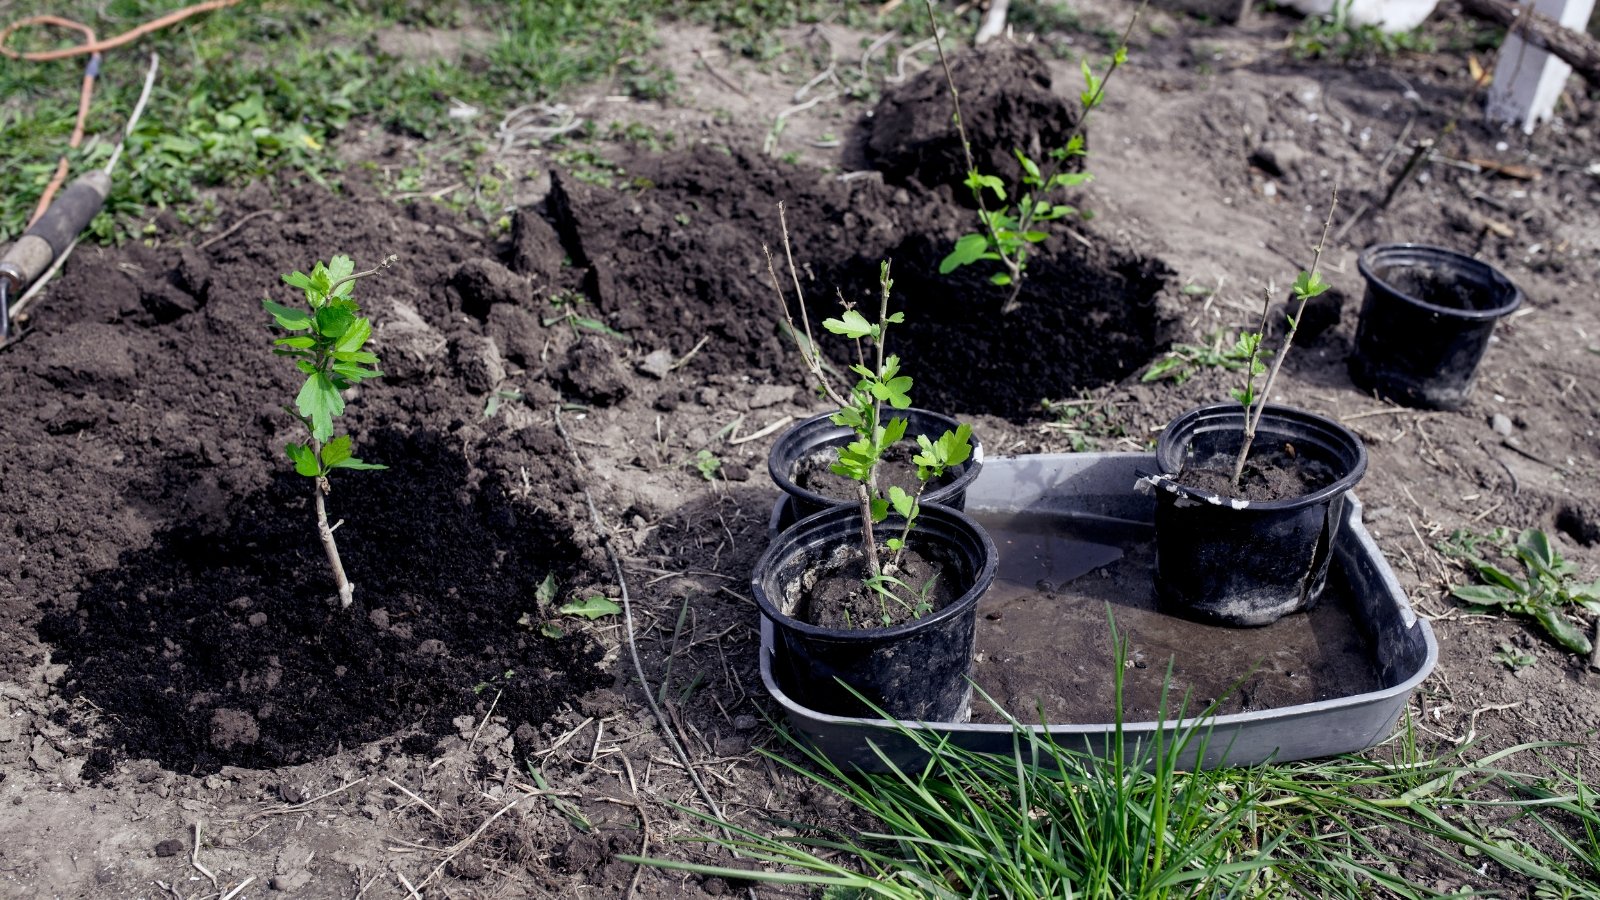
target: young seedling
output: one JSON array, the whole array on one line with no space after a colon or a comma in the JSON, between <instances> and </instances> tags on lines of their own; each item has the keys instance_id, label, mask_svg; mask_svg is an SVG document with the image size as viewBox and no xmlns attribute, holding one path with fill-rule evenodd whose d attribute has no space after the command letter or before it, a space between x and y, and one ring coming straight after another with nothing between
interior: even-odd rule
<instances>
[{"instance_id":1,"label":"young seedling","mask_svg":"<svg viewBox=\"0 0 1600 900\"><path fill-rule=\"evenodd\" d=\"M1122 34L1104 75L1097 75L1086 60L1080 65L1086 87L1080 94L1081 113L1064 145L1050 150L1047 169L1016 147L1012 149L1021 167L1024 189L1015 208L1009 206L1005 184L999 176L980 172L974 160L951 67L945 54L931 0L924 0L950 95L954 119L967 168L965 183L975 198L983 231L962 236L939 266L942 275L962 266L982 261L1000 262L1002 270L990 276L991 283L1010 289L1001 311L1006 314L1017 310L1030 247L1048 240L1049 234L1038 227L1052 221L1080 213L1076 207L1051 200L1059 193L1091 181L1091 173L1060 171L1069 160L1087 157L1084 129L1091 112L1102 104L1106 83L1127 60L1129 38L1148 0L1142 1ZM999 206L990 210L985 192L990 190Z\"/></svg>"},{"instance_id":2,"label":"young seedling","mask_svg":"<svg viewBox=\"0 0 1600 900\"><path fill-rule=\"evenodd\" d=\"M355 281L384 269L398 257L392 256L373 269L357 273L349 256L334 256L326 265L319 260L309 275L298 271L282 276L286 284L303 290L307 308L291 307L264 298L263 305L278 327L290 335L275 340L273 353L291 358L305 379L292 407L285 407L307 430L305 443L289 442L284 448L297 473L312 479L318 531L336 583L341 609L352 604L354 588L343 569L334 535L335 525L329 524L324 496L330 491L328 476L336 469L371 470L387 468L355 458L350 435L334 436L333 417L342 415L345 405L341 392L364 380L383 375L375 367L379 358L365 347L373 329L351 296Z\"/></svg>"},{"instance_id":3,"label":"young seedling","mask_svg":"<svg viewBox=\"0 0 1600 900\"><path fill-rule=\"evenodd\" d=\"M1234 351L1238 355L1248 355L1248 363L1244 366L1245 378L1243 387L1232 391L1231 396L1243 406L1245 415L1244 437L1232 473L1232 484L1237 490L1265 406L1270 396L1272 387L1291 348L1307 303L1311 299L1325 292L1329 286L1320 276L1318 268L1338 202L1337 188L1332 194L1322 236L1314 249L1313 261L1309 270L1301 271L1291 288L1296 310L1287 318L1288 328L1269 371L1261 361L1261 356L1270 352L1261 347L1273 294L1270 283L1264 292L1262 316L1258 331L1242 334ZM1265 372L1266 378L1259 395L1255 390L1255 379Z\"/></svg>"},{"instance_id":4,"label":"young seedling","mask_svg":"<svg viewBox=\"0 0 1600 900\"><path fill-rule=\"evenodd\" d=\"M1554 641L1575 654L1592 653L1594 645L1569 613L1575 608L1600 616L1600 581L1584 583L1577 580L1578 568L1557 552L1545 532L1534 529L1523 530L1512 545L1506 546L1507 533L1497 530L1486 538L1459 530L1438 548L1447 555L1462 558L1476 571L1483 584L1453 586L1450 593L1456 598L1481 607L1492 607L1533 619ZM1479 544L1492 544L1521 564L1524 577L1518 578L1480 556Z\"/></svg>"},{"instance_id":5,"label":"young seedling","mask_svg":"<svg viewBox=\"0 0 1600 900\"><path fill-rule=\"evenodd\" d=\"M851 430L856 437L840 449L830 471L855 483L862 523L861 547L867 563L866 585L884 600L900 603L918 617L930 609L926 595L932 583L915 588L899 580L900 564L920 510L920 499L929 484L972 457L971 426L963 424L934 440L923 434L916 437L918 452L913 457L918 483L914 493L893 485L885 493L879 490L878 473L889 451L906 437L907 418L885 414L885 405L894 411L910 408L912 379L902 373L899 356L885 353L888 326L904 323L904 313L887 311L893 283L889 261L881 263L878 321L873 322L848 303L840 316L822 321L823 329L855 342L857 362L849 368L860 380L846 392L836 388L816 347L791 248L782 205L778 204L784 248L800 310L801 327L796 327L769 251L763 247L784 322L795 337L797 349L820 394L839 407L830 421ZM905 520L898 534L884 541L881 549L893 554L885 563L874 527L885 521L891 508Z\"/></svg>"}]
</instances>

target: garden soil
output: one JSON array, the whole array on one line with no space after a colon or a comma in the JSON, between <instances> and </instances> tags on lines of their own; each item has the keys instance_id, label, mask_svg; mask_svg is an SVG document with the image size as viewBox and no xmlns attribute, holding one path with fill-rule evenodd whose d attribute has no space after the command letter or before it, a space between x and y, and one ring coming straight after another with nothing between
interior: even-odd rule
<instances>
[{"instance_id":1,"label":"garden soil","mask_svg":"<svg viewBox=\"0 0 1600 900\"><path fill-rule=\"evenodd\" d=\"M1296 347L1273 399L1338 417L1366 440L1372 463L1358 490L1379 546L1441 642L1440 665L1410 704L1424 749L1487 752L1534 738L1575 742L1536 764L1595 769L1600 676L1522 622L1468 612L1446 596L1467 575L1434 548L1455 529L1544 527L1588 579L1600 575L1599 311L1589 291L1600 249L1593 162L1596 103L1575 82L1556 123L1527 138L1464 116L1435 163L1384 211L1377 204L1402 161L1401 136L1439 133L1470 90L1463 53L1418 54L1371 65L1297 61L1284 51L1288 18L1224 28L1152 12L1090 126L1086 220L1062 225L1031 261L1019 312L1003 315L983 272L937 273L943 253L975 220L949 177L952 143L925 54L877 80L873 96L816 104L767 129L803 80L721 52L711 32L669 26L658 54L680 85L671 106L607 102L608 85L570 99L588 117L674 131L676 147L654 151L601 142L621 173L608 179L528 150L501 163L529 173L509 220L386 198L371 172L431 147L368 131L340 188L262 184L218 194L217 226L197 231L159 215L147 239L116 247L80 246L0 360L0 896L43 897L674 897L743 892L742 883L638 869L616 857L630 852L747 865L681 838L709 830L679 809L707 807L669 744L683 744L708 795L736 822L768 829L764 816L848 825L848 813L755 750L783 751L756 667L756 612L746 586L777 494L764 477L765 452L783 425L820 411L779 330L764 244L788 278L776 202L782 201L811 317L874 301L879 260L893 259L898 335L918 404L973 420L989 454L1144 448L1180 410L1226 396L1237 375L1204 367L1182 382L1138 379L1173 344L1202 344L1258 320L1263 289L1307 265L1335 185L1341 200L1322 270L1344 302L1323 310L1326 331ZM1497 331L1471 402L1457 413L1412 412L1360 394L1345 373L1362 286L1353 257L1366 243L1427 241L1479 254L1518 281L1529 301ZM311 486L284 458L298 373L269 350L263 296L290 299L278 276L335 253L394 265L357 283L387 375L354 391L343 419L361 456L387 471L336 473L329 500L356 603L340 610L314 533ZM1055 34L958 62L986 158L1057 139L1076 93L1076 64L1051 51L1104 50L1089 31ZM1520 890L1494 869L1460 873L1407 853L1407 874L1443 889ZM853 66L872 36L821 25L784 34L794 44L823 40ZM594 596L628 599L631 616L588 619L561 609ZM1083 13L1091 25L1117 25L1130 10L1102 1ZM1520 164L1540 177L1512 179L1470 159ZM625 634L631 626L649 688L639 686Z\"/></svg>"}]
</instances>

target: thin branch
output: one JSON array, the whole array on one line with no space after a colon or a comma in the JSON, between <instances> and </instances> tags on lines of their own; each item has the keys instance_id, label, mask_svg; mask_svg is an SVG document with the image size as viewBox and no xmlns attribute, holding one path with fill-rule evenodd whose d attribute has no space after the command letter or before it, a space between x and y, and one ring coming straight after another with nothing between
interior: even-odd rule
<instances>
[{"instance_id":1,"label":"thin branch","mask_svg":"<svg viewBox=\"0 0 1600 900\"><path fill-rule=\"evenodd\" d=\"M378 273L399 259L398 255L390 255L372 269L354 273L344 277L332 283L326 292L328 297L333 297L336 289L346 283Z\"/></svg>"},{"instance_id":2,"label":"thin branch","mask_svg":"<svg viewBox=\"0 0 1600 900\"><path fill-rule=\"evenodd\" d=\"M1290 327L1269 371L1260 396L1256 402L1253 414L1247 409L1245 434L1235 471L1242 470L1243 460L1247 457L1263 412L1271 393L1272 388L1292 345L1309 296L1302 294L1294 315L1290 319ZM1338 190L1334 187L1322 235L1314 251L1313 262L1307 274L1312 281L1317 272L1331 226L1333 216L1338 204Z\"/></svg>"},{"instance_id":3,"label":"thin branch","mask_svg":"<svg viewBox=\"0 0 1600 900\"><path fill-rule=\"evenodd\" d=\"M781 311L791 333L798 336L803 333L804 341L797 338L796 343L804 363L829 401L841 407L849 405L828 380L817 351L802 288L794 262L783 203L779 201L778 206L783 244L800 311L803 331L797 331L769 249L763 244L763 252L766 257L768 270Z\"/></svg>"},{"instance_id":4,"label":"thin branch","mask_svg":"<svg viewBox=\"0 0 1600 900\"><path fill-rule=\"evenodd\" d=\"M1261 342L1267 332L1269 312L1275 291L1270 279L1263 292L1263 307L1261 317L1256 332L1256 340L1251 349L1251 354L1245 370L1244 396L1254 403L1253 388L1256 373L1256 367L1260 354ZM1241 479L1248 447L1236 460L1231 483L1237 488ZM1246 437L1247 446L1253 436L1253 430ZM1248 405L1246 412L1248 417Z\"/></svg>"}]
</instances>

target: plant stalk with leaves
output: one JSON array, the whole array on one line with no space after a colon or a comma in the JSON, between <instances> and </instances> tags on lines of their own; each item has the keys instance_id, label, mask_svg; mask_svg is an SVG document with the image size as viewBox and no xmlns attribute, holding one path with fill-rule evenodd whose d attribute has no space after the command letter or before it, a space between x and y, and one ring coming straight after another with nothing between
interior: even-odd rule
<instances>
[{"instance_id":1,"label":"plant stalk with leaves","mask_svg":"<svg viewBox=\"0 0 1600 900\"><path fill-rule=\"evenodd\" d=\"M1244 435L1232 474L1232 485L1238 487L1262 415L1273 385L1290 350L1308 301L1328 290L1329 286L1322 278L1318 270L1338 201L1336 187L1332 195L1322 234L1315 248L1311 267L1299 274L1291 289L1296 306L1293 314L1287 317L1288 329L1268 371L1259 360L1266 351L1261 348L1273 292L1271 285L1266 288L1260 330L1242 335L1236 350L1250 353L1243 387L1230 393L1244 407L1245 417ZM1254 389L1255 379L1265 371L1267 377L1258 396Z\"/></svg>"},{"instance_id":2,"label":"plant stalk with leaves","mask_svg":"<svg viewBox=\"0 0 1600 900\"><path fill-rule=\"evenodd\" d=\"M849 367L860 379L847 392L835 388L816 346L791 247L782 203L778 204L785 253L800 311L801 327L797 330L769 250L763 248L782 315L819 393L839 408L830 421L853 431L856 438L838 450L830 471L855 483L862 522L862 547L868 570L867 586L880 595L906 603L892 591L899 587L914 595L919 592L896 577L920 508L920 499L929 483L971 458L971 427L965 423L933 440L924 434L915 436L919 451L913 458L919 484L914 493L892 485L885 494L878 489L878 473L889 451L906 436L907 418L884 414L884 404L895 410L909 409L912 378L901 373L899 356L885 353L888 326L904 322L904 313L888 311L893 283L889 261L881 264L878 320L873 323L848 303L840 316L821 322L826 331L843 336L855 342L857 362ZM874 526L885 521L891 508L905 520L899 534L884 541L882 546L894 555L884 564ZM907 603L917 616L925 603Z\"/></svg>"},{"instance_id":3,"label":"plant stalk with leaves","mask_svg":"<svg viewBox=\"0 0 1600 900\"><path fill-rule=\"evenodd\" d=\"M1106 83L1128 59L1128 40L1148 0L1142 1L1122 34L1104 76L1096 75L1086 59L1080 64L1086 87L1080 94L1081 113L1064 145L1049 151L1050 165L1044 169L1019 148L1012 148L1022 169L1023 192L1015 209L1008 205L1005 184L998 176L978 171L962 116L959 93L941 39L931 0L924 0L952 103L953 115L967 168L965 183L978 203L978 216L984 231L962 236L940 265L940 274L983 260L999 262L1004 270L991 275L990 283L1011 288L1001 310L1009 314L1017 309L1030 246L1044 242L1050 235L1036 226L1079 213L1073 205L1052 203L1048 198L1053 192L1079 186L1093 179L1089 172L1061 172L1068 160L1087 157L1084 130L1091 111L1102 105ZM992 191L1001 206L990 210L984 191Z\"/></svg>"},{"instance_id":4,"label":"plant stalk with leaves","mask_svg":"<svg viewBox=\"0 0 1600 900\"><path fill-rule=\"evenodd\" d=\"M337 586L341 609L352 604L354 588L344 571L333 533L340 523L330 525L324 497L330 490L328 477L335 469L374 470L387 468L354 457L350 435L334 435L333 418L343 414L345 405L341 392L364 380L383 375L375 367L379 357L365 348L373 329L351 296L355 281L388 267L397 257L391 256L376 268L357 273L349 256L338 255L325 264L318 260L309 275L298 271L283 276L284 283L303 291L308 308L290 307L264 298L263 305L278 327L290 334L275 340L273 353L291 358L299 371L306 377L292 407L285 407L306 429L306 443L289 442L284 448L297 473L313 480L318 532Z\"/></svg>"}]
</instances>

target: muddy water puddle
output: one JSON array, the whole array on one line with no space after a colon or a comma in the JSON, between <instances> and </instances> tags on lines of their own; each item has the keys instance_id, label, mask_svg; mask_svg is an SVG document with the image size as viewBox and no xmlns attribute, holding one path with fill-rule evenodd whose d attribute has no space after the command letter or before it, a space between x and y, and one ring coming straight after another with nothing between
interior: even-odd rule
<instances>
[{"instance_id":1,"label":"muddy water puddle","mask_svg":"<svg viewBox=\"0 0 1600 900\"><path fill-rule=\"evenodd\" d=\"M1333 577L1318 607L1262 628L1235 629L1199 624L1155 610L1153 529L1148 525L1117 520L1076 518L1057 515L975 513L999 549L1000 565L996 580L979 605L975 674L978 686L1022 721L1058 724L1107 724L1115 719L1114 667L1118 665L1109 618L1127 641L1128 657L1124 665L1124 721L1148 721L1160 716L1165 681L1167 718L1174 718L1185 702L1191 715L1215 700L1221 713L1266 710L1366 693L1383 687L1368 640L1350 614L1351 601L1341 578ZM975 699L972 722L1004 721L990 705Z\"/></svg>"}]
</instances>

